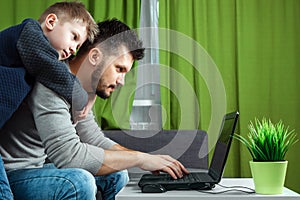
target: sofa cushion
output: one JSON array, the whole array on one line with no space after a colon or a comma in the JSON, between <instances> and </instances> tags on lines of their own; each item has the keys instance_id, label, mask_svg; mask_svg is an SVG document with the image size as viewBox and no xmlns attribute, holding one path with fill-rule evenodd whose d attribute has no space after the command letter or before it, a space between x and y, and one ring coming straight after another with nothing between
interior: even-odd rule
<instances>
[{"instance_id":1,"label":"sofa cushion","mask_svg":"<svg viewBox=\"0 0 300 200\"><path fill-rule=\"evenodd\" d=\"M121 145L130 149L136 150L153 154L164 154L171 155L172 157L177 159L181 162L188 168L207 169L208 167L208 144L207 135L205 131L199 130L162 130L158 131L152 130L103 130L104 134Z\"/></svg>"}]
</instances>

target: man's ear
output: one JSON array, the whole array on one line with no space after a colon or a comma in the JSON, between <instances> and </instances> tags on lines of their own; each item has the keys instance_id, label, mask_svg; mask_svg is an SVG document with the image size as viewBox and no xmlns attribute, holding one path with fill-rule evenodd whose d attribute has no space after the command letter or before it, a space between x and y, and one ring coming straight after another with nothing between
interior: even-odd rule
<instances>
[{"instance_id":1,"label":"man's ear","mask_svg":"<svg viewBox=\"0 0 300 200\"><path fill-rule=\"evenodd\" d=\"M89 52L89 62L94 66L95 66L101 62L103 54L102 53L100 50L101 49L96 48L92 48Z\"/></svg>"},{"instance_id":2,"label":"man's ear","mask_svg":"<svg viewBox=\"0 0 300 200\"><path fill-rule=\"evenodd\" d=\"M45 26L49 31L53 30L55 26L58 21L58 18L55 14L51 13L52 14L48 14L45 20Z\"/></svg>"}]
</instances>

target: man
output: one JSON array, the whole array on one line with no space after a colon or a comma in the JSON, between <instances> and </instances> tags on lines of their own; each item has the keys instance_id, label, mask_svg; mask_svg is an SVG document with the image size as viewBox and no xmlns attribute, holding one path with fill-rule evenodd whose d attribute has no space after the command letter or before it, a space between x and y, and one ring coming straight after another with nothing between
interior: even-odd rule
<instances>
[{"instance_id":1,"label":"man","mask_svg":"<svg viewBox=\"0 0 300 200\"><path fill-rule=\"evenodd\" d=\"M104 199L114 199L115 195L128 182L127 168L136 167L156 173L163 171L169 173L173 178L177 178L188 172L181 163L167 155L154 155L127 149L105 137L98 126L91 111L86 118L74 124L70 112L70 104L63 98L38 82L31 93L21 106L3 128L0 133L0 150L15 199L94 199L96 187L101 191ZM96 94L102 98L108 98L117 86L123 85L125 75L131 68L134 61L142 58L144 51L142 44L134 31L130 30L128 26L117 20L113 19L99 23L99 34L93 44L85 42L75 58L70 63L70 71L77 76L83 87L91 97L90 101L94 101ZM44 165L46 157L54 164Z\"/></svg>"}]
</instances>

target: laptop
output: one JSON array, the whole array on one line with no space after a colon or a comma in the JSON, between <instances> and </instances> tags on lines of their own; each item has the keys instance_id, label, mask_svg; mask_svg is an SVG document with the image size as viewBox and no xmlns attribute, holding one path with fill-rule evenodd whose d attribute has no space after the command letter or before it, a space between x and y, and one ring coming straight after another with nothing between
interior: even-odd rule
<instances>
[{"instance_id":1,"label":"laptop","mask_svg":"<svg viewBox=\"0 0 300 200\"><path fill-rule=\"evenodd\" d=\"M170 190L187 190L191 189L204 190L209 190L214 188L215 184L219 183L223 174L229 151L234 133L238 119L239 113L237 112L233 112L224 115L223 119L221 124L219 137L216 144L210 166L207 172L192 172L179 179L173 179L169 174L165 173L157 175L151 174L143 174L139 181L138 185L143 193L153 193L164 192Z\"/></svg>"}]
</instances>

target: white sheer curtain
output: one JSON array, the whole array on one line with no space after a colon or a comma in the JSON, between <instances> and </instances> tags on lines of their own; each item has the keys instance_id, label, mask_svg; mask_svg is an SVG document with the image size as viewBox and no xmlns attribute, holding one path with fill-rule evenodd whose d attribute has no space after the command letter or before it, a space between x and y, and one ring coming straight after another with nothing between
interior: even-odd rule
<instances>
[{"instance_id":1,"label":"white sheer curtain","mask_svg":"<svg viewBox=\"0 0 300 200\"><path fill-rule=\"evenodd\" d=\"M159 14L158 9L159 0L141 0L141 4L140 27L139 33L145 47L145 56L143 60L139 62L138 69L137 82L137 86L132 110L131 117L131 129L161 129L162 125L161 118L160 93L160 89L159 82L160 84L159 67L159 56L158 45L159 41L158 34L158 18Z\"/></svg>"}]
</instances>

